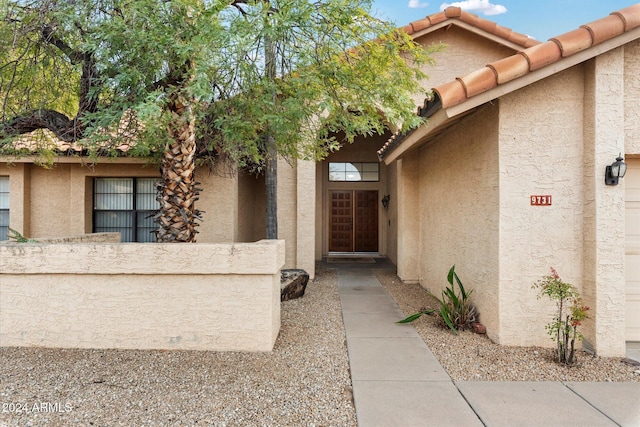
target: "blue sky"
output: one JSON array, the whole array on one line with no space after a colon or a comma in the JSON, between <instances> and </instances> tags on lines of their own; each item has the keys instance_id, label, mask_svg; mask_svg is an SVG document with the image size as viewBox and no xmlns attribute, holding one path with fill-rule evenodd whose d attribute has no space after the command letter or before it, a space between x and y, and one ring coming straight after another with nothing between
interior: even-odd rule
<instances>
[{"instance_id":1,"label":"blue sky","mask_svg":"<svg viewBox=\"0 0 640 427\"><path fill-rule=\"evenodd\" d=\"M392 21L398 26L402 26L431 14L437 13L447 5L459 6L470 12L521 33L526 34L540 41L545 41L555 36L577 28L582 25L608 15L612 12L638 3L638 0L475 0L457 1L427 0L374 0L372 10L375 16Z\"/></svg>"}]
</instances>

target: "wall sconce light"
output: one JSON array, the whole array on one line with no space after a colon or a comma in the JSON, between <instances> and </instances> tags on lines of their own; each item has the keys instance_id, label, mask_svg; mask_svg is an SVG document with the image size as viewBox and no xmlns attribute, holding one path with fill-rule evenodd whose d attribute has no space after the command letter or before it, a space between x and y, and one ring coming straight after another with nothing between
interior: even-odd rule
<instances>
[{"instance_id":1,"label":"wall sconce light","mask_svg":"<svg viewBox=\"0 0 640 427\"><path fill-rule=\"evenodd\" d=\"M623 178L626 172L627 166L623 161L623 159L620 153L615 162L608 166L606 166L605 179L605 185L618 185L619 178Z\"/></svg>"},{"instance_id":2,"label":"wall sconce light","mask_svg":"<svg viewBox=\"0 0 640 427\"><path fill-rule=\"evenodd\" d=\"M390 195L388 194L384 196L381 201L383 206L385 209L388 208L390 200Z\"/></svg>"}]
</instances>

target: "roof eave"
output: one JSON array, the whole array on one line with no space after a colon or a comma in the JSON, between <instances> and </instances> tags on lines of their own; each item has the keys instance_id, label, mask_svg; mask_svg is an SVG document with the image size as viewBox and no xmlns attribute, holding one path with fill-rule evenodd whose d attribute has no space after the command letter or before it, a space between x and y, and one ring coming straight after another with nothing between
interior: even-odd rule
<instances>
[{"instance_id":1,"label":"roof eave","mask_svg":"<svg viewBox=\"0 0 640 427\"><path fill-rule=\"evenodd\" d=\"M139 164L141 165L148 164L153 158L137 157L128 157L124 156L114 157L99 157L95 160L88 156L78 155L59 155L54 158L53 163L56 164L98 164ZM0 155L0 163L18 164L23 163L31 164L32 163L42 163L42 158L34 155L22 156L4 155Z\"/></svg>"},{"instance_id":2,"label":"roof eave","mask_svg":"<svg viewBox=\"0 0 640 427\"><path fill-rule=\"evenodd\" d=\"M640 26L609 40L562 59L550 65L528 73L521 77L499 85L494 88L470 98L459 104L433 111L426 124L406 135L398 145L383 153L381 159L388 165L410 151L414 150L433 138L435 133L448 127L462 116L470 113L479 107L485 104L524 87L591 59L601 54L619 47L640 38Z\"/></svg>"},{"instance_id":3,"label":"roof eave","mask_svg":"<svg viewBox=\"0 0 640 427\"><path fill-rule=\"evenodd\" d=\"M526 46L521 45L510 41L482 29L466 23L457 19L450 19L414 33L411 35L414 40L441 29L454 25L480 36L486 39L494 42L514 50L515 51L520 51L526 49Z\"/></svg>"},{"instance_id":4,"label":"roof eave","mask_svg":"<svg viewBox=\"0 0 640 427\"><path fill-rule=\"evenodd\" d=\"M639 27L609 40L562 59L550 65L528 73L523 76L508 82L499 85L494 88L467 99L463 102L445 109L447 117L453 117L519 89L591 59L601 54L619 47L640 38L640 27Z\"/></svg>"},{"instance_id":5,"label":"roof eave","mask_svg":"<svg viewBox=\"0 0 640 427\"><path fill-rule=\"evenodd\" d=\"M445 110L439 109L429 118L428 122L406 135L399 145L384 153L382 159L386 165L389 165L399 158L408 151L409 151L415 148L430 134L436 130L444 126L449 118L446 115Z\"/></svg>"}]
</instances>

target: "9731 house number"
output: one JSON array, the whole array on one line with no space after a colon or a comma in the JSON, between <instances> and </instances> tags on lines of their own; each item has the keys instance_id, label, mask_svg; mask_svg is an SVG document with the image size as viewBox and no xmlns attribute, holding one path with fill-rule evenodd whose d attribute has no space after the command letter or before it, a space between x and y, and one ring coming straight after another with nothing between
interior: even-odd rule
<instances>
[{"instance_id":1,"label":"9731 house number","mask_svg":"<svg viewBox=\"0 0 640 427\"><path fill-rule=\"evenodd\" d=\"M529 197L531 201L531 206L551 206L552 204L552 196L550 195L533 195Z\"/></svg>"}]
</instances>

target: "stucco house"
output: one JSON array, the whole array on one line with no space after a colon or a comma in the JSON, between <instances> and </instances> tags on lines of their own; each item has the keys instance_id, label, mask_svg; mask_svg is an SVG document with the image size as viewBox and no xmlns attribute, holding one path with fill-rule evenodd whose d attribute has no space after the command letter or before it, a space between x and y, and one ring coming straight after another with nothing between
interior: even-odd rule
<instances>
[{"instance_id":1,"label":"stucco house","mask_svg":"<svg viewBox=\"0 0 640 427\"><path fill-rule=\"evenodd\" d=\"M363 254L385 257L397 265L400 278L438 293L452 264L466 285L472 289L489 337L502 345L551 345L544 328L552 313L548 304L537 300L531 285L555 266L565 280L578 286L593 317L584 328L586 346L605 356L624 356L626 340L640 340L640 89L640 3L542 43L453 6L404 27L422 45L441 42L448 47L435 55L437 66L426 69L434 97L414 100L429 123L405 135L388 134L360 139L316 163L308 161L281 162L278 167L279 238L286 241L286 268L305 268L313 277L316 261L332 255ZM52 169L42 169L30 159L3 159L0 163L0 220L31 237L66 235L120 229L128 240L144 240L150 235L143 219L153 206L150 184L160 173L139 160L123 157L88 167L81 157L60 155ZM264 178L244 175L218 175L198 170L203 189L197 208L205 212L198 240L204 243L256 241L264 237ZM620 154L629 169L618 185L605 185L605 170Z\"/></svg>"}]
</instances>

